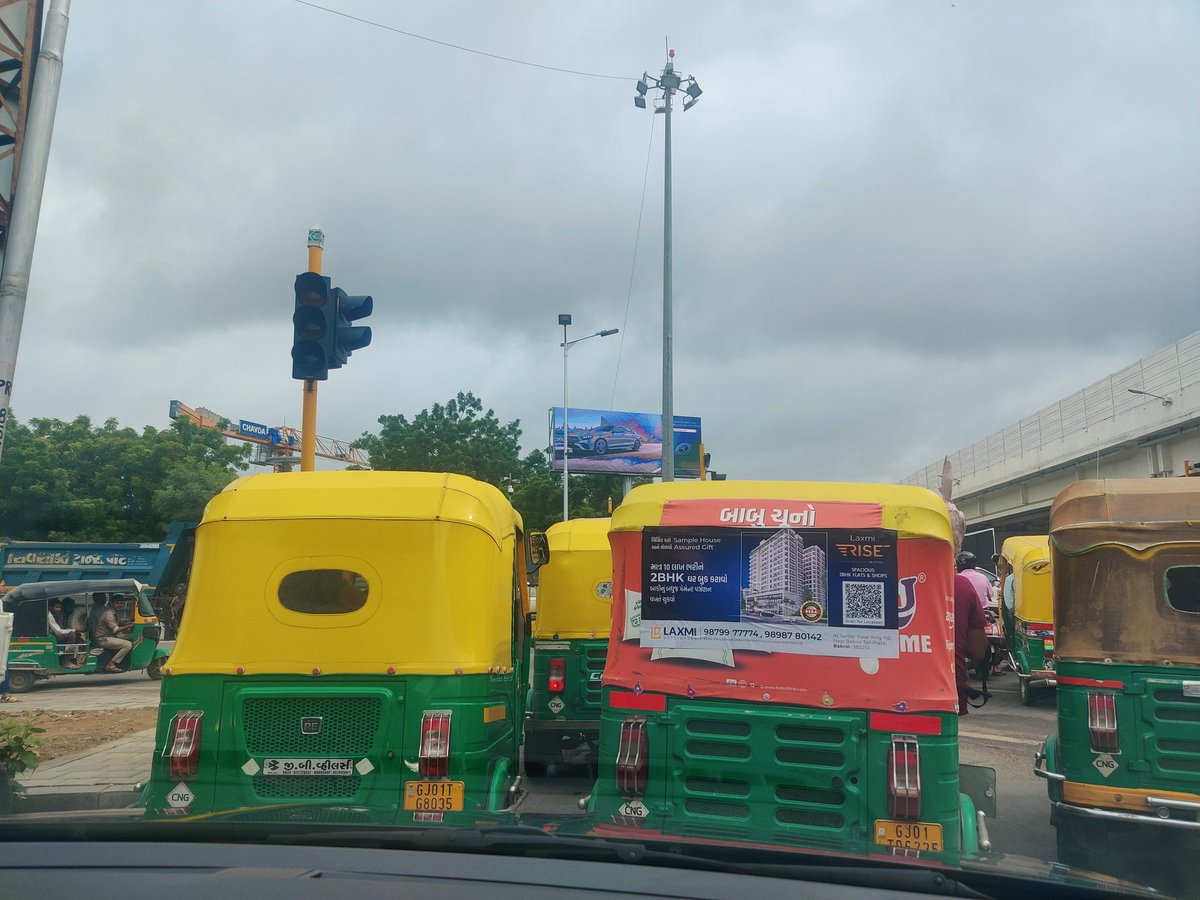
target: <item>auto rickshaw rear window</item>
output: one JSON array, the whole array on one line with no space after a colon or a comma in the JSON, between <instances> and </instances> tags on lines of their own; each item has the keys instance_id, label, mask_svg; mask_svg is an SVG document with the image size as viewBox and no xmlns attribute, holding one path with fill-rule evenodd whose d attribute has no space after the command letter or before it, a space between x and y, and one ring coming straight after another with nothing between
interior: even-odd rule
<instances>
[{"instance_id":1,"label":"auto rickshaw rear window","mask_svg":"<svg viewBox=\"0 0 1200 900\"><path fill-rule=\"evenodd\" d=\"M367 581L358 573L342 569L316 569L293 572L281 579L278 591L279 601L285 608L298 613L318 615L333 615L349 613L362 608L367 600L369 589Z\"/></svg>"},{"instance_id":2,"label":"auto rickshaw rear window","mask_svg":"<svg viewBox=\"0 0 1200 900\"><path fill-rule=\"evenodd\" d=\"M1200 614L1200 565L1186 565L1167 568L1164 579L1164 591L1168 604L1175 610L1187 613Z\"/></svg>"}]
</instances>

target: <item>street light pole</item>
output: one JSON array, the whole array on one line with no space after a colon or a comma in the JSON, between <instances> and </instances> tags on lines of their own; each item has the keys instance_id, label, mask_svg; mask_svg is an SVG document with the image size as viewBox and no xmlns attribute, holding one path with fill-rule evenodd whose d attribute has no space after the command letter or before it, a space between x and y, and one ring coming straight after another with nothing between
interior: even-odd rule
<instances>
[{"instance_id":1,"label":"street light pole","mask_svg":"<svg viewBox=\"0 0 1200 900\"><path fill-rule=\"evenodd\" d=\"M568 314L560 314L558 318L559 324L563 327L564 339L561 345L563 349L563 506L563 522L568 521L569 515L568 507L569 491L569 444L568 440L569 418L568 391L568 353L570 348L576 344L594 337L605 337L618 333L619 329L606 329L572 341L567 341L567 328L572 322L572 316Z\"/></svg>"},{"instance_id":2,"label":"street light pole","mask_svg":"<svg viewBox=\"0 0 1200 900\"><path fill-rule=\"evenodd\" d=\"M655 79L646 73L638 83L634 103L639 108L646 108L645 96L651 85L663 91L662 104L656 106L654 112L665 115L664 170L663 306L662 447L662 481L674 481L675 458L673 400L673 302L672 191L672 142L671 119L674 93L682 88L687 95L682 107L685 112L695 105L702 93L693 75L685 79L675 72L673 61L676 52L669 48L667 62L659 78Z\"/></svg>"}]
</instances>

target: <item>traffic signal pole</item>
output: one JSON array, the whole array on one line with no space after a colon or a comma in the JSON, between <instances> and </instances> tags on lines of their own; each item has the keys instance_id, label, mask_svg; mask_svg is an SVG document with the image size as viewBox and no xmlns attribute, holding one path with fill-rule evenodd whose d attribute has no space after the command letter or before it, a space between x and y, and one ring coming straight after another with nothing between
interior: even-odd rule
<instances>
[{"instance_id":1,"label":"traffic signal pole","mask_svg":"<svg viewBox=\"0 0 1200 900\"><path fill-rule=\"evenodd\" d=\"M301 472L315 471L315 443L317 428L317 380L306 378L303 382L303 394L301 440ZM313 228L308 231L308 271L317 274L321 273L323 257L324 232L319 228Z\"/></svg>"}]
</instances>

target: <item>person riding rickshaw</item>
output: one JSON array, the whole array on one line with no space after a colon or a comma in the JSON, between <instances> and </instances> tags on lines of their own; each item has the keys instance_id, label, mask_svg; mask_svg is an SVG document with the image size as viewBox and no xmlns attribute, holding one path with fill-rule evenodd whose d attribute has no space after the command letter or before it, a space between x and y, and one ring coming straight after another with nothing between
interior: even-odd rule
<instances>
[{"instance_id":1,"label":"person riding rickshaw","mask_svg":"<svg viewBox=\"0 0 1200 900\"><path fill-rule=\"evenodd\" d=\"M236 480L210 502L197 532L195 556L180 635L165 674L152 772L144 797L149 818L241 811L251 818L270 808L305 805L340 821L474 823L509 806L519 795L519 750L528 676L527 540L519 516L497 488L460 475L398 472L344 471L253 475ZM544 562L544 540L532 542L534 563Z\"/></svg>"},{"instance_id":2,"label":"person riding rickshaw","mask_svg":"<svg viewBox=\"0 0 1200 900\"><path fill-rule=\"evenodd\" d=\"M1035 773L1046 779L1061 861L1127 877L1138 871L1187 873L1176 889L1190 894L1196 889L1192 870L1178 863L1200 848L1200 478L1082 481L1060 492L1050 512L1050 537L1057 644L1058 717L1057 736L1048 738L1035 757Z\"/></svg>"},{"instance_id":3,"label":"person riding rickshaw","mask_svg":"<svg viewBox=\"0 0 1200 900\"><path fill-rule=\"evenodd\" d=\"M608 539L609 518L571 520L551 526L546 532L551 561L539 571L538 609L533 628L533 678L525 738L524 762L527 774L540 774L551 763L589 764L594 762L599 733L600 681L607 653L611 614L612 582L612 559Z\"/></svg>"},{"instance_id":4,"label":"person riding rickshaw","mask_svg":"<svg viewBox=\"0 0 1200 900\"><path fill-rule=\"evenodd\" d=\"M994 771L977 770L960 784L954 645L954 545L947 505L923 487L862 484L728 481L660 484L635 487L613 514L610 534L614 573L612 631L602 690L599 774L590 801L596 833L697 836L709 839L817 847L853 852L972 853L988 845L983 811L962 789L969 779L994 812Z\"/></svg>"},{"instance_id":5,"label":"person riding rickshaw","mask_svg":"<svg viewBox=\"0 0 1200 900\"><path fill-rule=\"evenodd\" d=\"M13 694L28 691L40 680L63 674L110 674L144 670L150 678L159 679L169 651L159 646L163 636L162 626L156 618L147 587L133 579L84 580L28 583L13 588L3 597L3 609L14 614L14 628L8 656L9 685Z\"/></svg>"},{"instance_id":6,"label":"person riding rickshaw","mask_svg":"<svg viewBox=\"0 0 1200 900\"><path fill-rule=\"evenodd\" d=\"M998 594L1005 653L1011 668L1018 677L1021 702L1026 705L1033 703L1043 690L1056 687L1054 619L1051 586L1051 565L1048 535L1011 537L1004 541L1001 552Z\"/></svg>"}]
</instances>

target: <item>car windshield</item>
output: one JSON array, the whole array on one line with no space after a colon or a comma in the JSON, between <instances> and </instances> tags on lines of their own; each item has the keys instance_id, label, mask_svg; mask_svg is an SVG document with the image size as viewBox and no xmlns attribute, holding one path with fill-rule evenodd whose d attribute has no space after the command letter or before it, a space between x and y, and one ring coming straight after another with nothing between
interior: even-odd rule
<instances>
[{"instance_id":1,"label":"car windshield","mask_svg":"<svg viewBox=\"0 0 1200 900\"><path fill-rule=\"evenodd\" d=\"M862 887L907 887L936 870L963 896L1108 886L1191 894L1200 827L1200 347L1200 16L1190 0L903 0L688 4L334 0L84 3L16 0L0 7L0 595L25 586L0 612L0 832L12 842L161 841L182 833L274 851L298 839L443 853L505 853L739 875L831 866Z\"/></svg>"}]
</instances>

